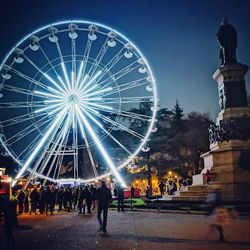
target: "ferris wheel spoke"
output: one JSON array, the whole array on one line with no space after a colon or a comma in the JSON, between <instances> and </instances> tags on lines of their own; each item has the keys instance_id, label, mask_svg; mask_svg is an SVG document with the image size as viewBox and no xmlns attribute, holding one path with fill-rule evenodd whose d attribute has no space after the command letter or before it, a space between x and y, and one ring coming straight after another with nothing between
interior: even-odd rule
<instances>
[{"instance_id":1,"label":"ferris wheel spoke","mask_svg":"<svg viewBox=\"0 0 250 250\"><path fill-rule=\"evenodd\" d=\"M63 141L70 126L71 118L72 118L70 113L67 118L66 122L61 130L58 134L54 133L54 142L52 142L53 140L53 137L51 137L52 139L47 145L48 145L46 148L46 153L47 153L46 157L40 167L38 171L38 173L43 174L44 171L48 164L53 154L55 159L59 154L59 149L61 148L57 145L60 145L60 141ZM51 170L49 169L46 175L47 176L49 176ZM56 134L57 135L57 139L56 136ZM56 149L57 147L57 151Z\"/></svg>"},{"instance_id":2,"label":"ferris wheel spoke","mask_svg":"<svg viewBox=\"0 0 250 250\"><path fill-rule=\"evenodd\" d=\"M38 113L45 112L45 113L51 110L51 111L54 110L55 110L55 108L59 109L59 111L63 109L65 106L64 104L60 103L58 104L52 104L48 106L44 107L44 105L42 108L38 109L35 110L34 113Z\"/></svg>"},{"instance_id":3,"label":"ferris wheel spoke","mask_svg":"<svg viewBox=\"0 0 250 250\"><path fill-rule=\"evenodd\" d=\"M71 41L71 49L72 59L72 63L71 68L72 66L71 75L71 81L72 87L71 87L73 92L75 91L76 83L76 43L75 39L72 38Z\"/></svg>"},{"instance_id":4,"label":"ferris wheel spoke","mask_svg":"<svg viewBox=\"0 0 250 250\"><path fill-rule=\"evenodd\" d=\"M102 144L89 123L85 116L80 109L76 106L76 111L84 125L94 141L95 141L96 145L98 148L103 157L107 163L111 171L120 183L124 186L127 186L116 168L110 157Z\"/></svg>"},{"instance_id":5,"label":"ferris wheel spoke","mask_svg":"<svg viewBox=\"0 0 250 250\"><path fill-rule=\"evenodd\" d=\"M62 136L64 131L62 130L61 130L54 144L52 142L53 140L56 136L57 131L54 132L53 136L51 136L43 150L40 157L38 161L36 161L35 165L32 170L28 178L28 181L30 181L30 177L32 177L35 172L42 174L50 159L53 154L53 148L54 150L57 146ZM51 149L49 148L52 143L52 147ZM49 177L49 175L44 175L47 177ZM38 170L39 168L40 165L40 170Z\"/></svg>"},{"instance_id":6,"label":"ferris wheel spoke","mask_svg":"<svg viewBox=\"0 0 250 250\"><path fill-rule=\"evenodd\" d=\"M108 131L102 126L100 124L88 111L85 110L87 109L81 109L83 113L84 112L89 118L90 116L90 118L98 127L102 129L102 132L103 130L106 135L107 135L115 142L130 156L133 154L119 141Z\"/></svg>"},{"instance_id":7,"label":"ferris wheel spoke","mask_svg":"<svg viewBox=\"0 0 250 250\"><path fill-rule=\"evenodd\" d=\"M43 82L42 84L41 82L34 79L33 79L27 75L13 68L11 68L12 73L13 72L20 77L30 82L35 84L40 87L48 91L48 90L54 92L56 94L60 93L61 96L64 96L64 93L61 93L55 90L51 87L46 86Z\"/></svg>"},{"instance_id":8,"label":"ferris wheel spoke","mask_svg":"<svg viewBox=\"0 0 250 250\"><path fill-rule=\"evenodd\" d=\"M5 143L9 143L7 144L12 145L19 141L21 139L25 137L29 134L42 126L43 126L50 120L42 121L47 117L44 117L37 121L37 122L34 128L34 124L32 124L15 134L6 140ZM14 141L11 140L15 139L14 140Z\"/></svg>"},{"instance_id":9,"label":"ferris wheel spoke","mask_svg":"<svg viewBox=\"0 0 250 250\"><path fill-rule=\"evenodd\" d=\"M108 111L104 109L101 111L104 111L110 113L119 115L131 118L140 120L150 122L150 119L153 117L145 115L129 111L122 110L118 109L114 109L114 107L112 110L108 110Z\"/></svg>"},{"instance_id":10,"label":"ferris wheel spoke","mask_svg":"<svg viewBox=\"0 0 250 250\"><path fill-rule=\"evenodd\" d=\"M99 52L95 59L93 64L91 66L87 74L88 75L90 76L90 80L94 75L95 73L98 68L101 61L105 55L107 50L108 50L109 47L107 43L109 38L106 38L106 39L101 48L99 51Z\"/></svg>"},{"instance_id":11,"label":"ferris wheel spoke","mask_svg":"<svg viewBox=\"0 0 250 250\"><path fill-rule=\"evenodd\" d=\"M97 111L94 109L84 105L82 105L83 107L87 109L92 113L98 117L106 121L112 125L122 130L123 131L125 131L134 136L140 139L140 140L144 138L144 136L136 132L129 128L128 128L121 124L117 122L116 122L109 118L101 114Z\"/></svg>"},{"instance_id":12,"label":"ferris wheel spoke","mask_svg":"<svg viewBox=\"0 0 250 250\"><path fill-rule=\"evenodd\" d=\"M64 91L61 92L66 93L64 92L69 93L67 88L61 78L53 65L50 60L46 53L42 47L41 44L40 44L37 42L39 46L41 51L48 63L51 67L54 72L59 80L62 84L63 88L64 86Z\"/></svg>"},{"instance_id":13,"label":"ferris wheel spoke","mask_svg":"<svg viewBox=\"0 0 250 250\"><path fill-rule=\"evenodd\" d=\"M31 96L35 96L43 98L44 98L47 96L43 93L44 94L39 94L39 92L37 93L33 92L33 91L21 88L12 86L10 85L4 84L3 87L3 89L16 93L18 93ZM52 97L54 98L56 97L54 96ZM49 98L51 98L51 97L47 97ZM46 90L48 90L47 88Z\"/></svg>"},{"instance_id":14,"label":"ferris wheel spoke","mask_svg":"<svg viewBox=\"0 0 250 250\"><path fill-rule=\"evenodd\" d=\"M19 172L15 178L12 185L14 186L19 178L20 178L29 166L32 161L33 161L37 154L43 146L48 138L49 138L54 131L54 130L58 130L57 129L62 122L65 116L68 109L68 107L66 107L58 114L51 124L50 128L47 131L38 144L29 157Z\"/></svg>"},{"instance_id":15,"label":"ferris wheel spoke","mask_svg":"<svg viewBox=\"0 0 250 250\"><path fill-rule=\"evenodd\" d=\"M85 130L81 121L78 115L77 118L80 130L82 134L82 136L86 144L86 146L89 157L91 164L93 172L96 178L98 175L95 164L91 150L86 134Z\"/></svg>"},{"instance_id":16,"label":"ferris wheel spoke","mask_svg":"<svg viewBox=\"0 0 250 250\"><path fill-rule=\"evenodd\" d=\"M8 66L12 69L9 70L18 76L32 83L36 84L36 85L41 87L42 88L47 90L47 88L46 84L42 83L39 81L33 79L27 75L17 70L12 67Z\"/></svg>"},{"instance_id":17,"label":"ferris wheel spoke","mask_svg":"<svg viewBox=\"0 0 250 250\"><path fill-rule=\"evenodd\" d=\"M4 102L0 103L0 108L18 108L35 107L39 107L44 106L44 102L40 101L35 102L31 103L25 102Z\"/></svg>"},{"instance_id":18,"label":"ferris wheel spoke","mask_svg":"<svg viewBox=\"0 0 250 250\"><path fill-rule=\"evenodd\" d=\"M134 65L138 62L136 61L135 61L121 70L109 77L103 81L102 82L96 81L94 85L88 89L87 90L85 93L87 93L91 91L98 86L99 88L102 85L104 85L100 88L105 88L107 87L118 80L124 76L128 74L140 66L137 64L138 65Z\"/></svg>"},{"instance_id":19,"label":"ferris wheel spoke","mask_svg":"<svg viewBox=\"0 0 250 250\"><path fill-rule=\"evenodd\" d=\"M91 49L92 45L92 40L90 40L88 39L85 47L82 60L78 74L76 86L76 89L79 90L80 87L80 90L82 86L81 86L85 81L86 80L85 77L85 73L87 64ZM80 83L79 89L78 87L78 86L79 82Z\"/></svg>"},{"instance_id":20,"label":"ferris wheel spoke","mask_svg":"<svg viewBox=\"0 0 250 250\"><path fill-rule=\"evenodd\" d=\"M61 92L54 90L51 91L58 93L62 95L67 95L67 92L58 85L59 84L55 82L48 74L44 72L30 59L24 54L23 53L23 57L36 69L46 78L56 87L57 87L57 89L61 91Z\"/></svg>"},{"instance_id":21,"label":"ferris wheel spoke","mask_svg":"<svg viewBox=\"0 0 250 250\"><path fill-rule=\"evenodd\" d=\"M111 91L104 95L103 93L102 97L103 96L109 95L121 92L128 90L148 84L148 81L140 81L146 78L141 78L143 79L139 79L134 81L127 82L129 83L122 84L118 86L113 87L112 91ZM101 89L103 89L102 87Z\"/></svg>"},{"instance_id":22,"label":"ferris wheel spoke","mask_svg":"<svg viewBox=\"0 0 250 250\"><path fill-rule=\"evenodd\" d=\"M64 77L66 81L68 88L67 87L68 92L71 92L71 86L67 70L66 69L66 68L63 57L60 46L59 42L57 40L56 45L57 49L61 62L61 66L63 71Z\"/></svg>"},{"instance_id":23,"label":"ferris wheel spoke","mask_svg":"<svg viewBox=\"0 0 250 250\"><path fill-rule=\"evenodd\" d=\"M124 46L123 48L119 50L115 56L113 56L113 57L104 68L104 70L98 79L99 82L107 73L107 72L111 72L110 71L120 60L123 56Z\"/></svg>"},{"instance_id":24,"label":"ferris wheel spoke","mask_svg":"<svg viewBox=\"0 0 250 250\"><path fill-rule=\"evenodd\" d=\"M55 179L55 176L57 176L56 179L59 179L59 175L61 170L62 164L66 149L69 136L70 132L70 130L68 130L67 134L63 142L62 141L61 153L58 158L57 161L55 170L53 175L53 179Z\"/></svg>"},{"instance_id":25,"label":"ferris wheel spoke","mask_svg":"<svg viewBox=\"0 0 250 250\"><path fill-rule=\"evenodd\" d=\"M40 133L40 134L33 138L33 139L25 149L20 153L19 154L17 157L19 159L26 159L30 153L31 152L35 149L37 142L37 141L41 136L41 135L45 134L45 132L49 129L50 125L50 124L46 126ZM48 120L48 122L52 120L52 118Z\"/></svg>"},{"instance_id":26,"label":"ferris wheel spoke","mask_svg":"<svg viewBox=\"0 0 250 250\"><path fill-rule=\"evenodd\" d=\"M118 79L125 75L129 73L133 70L139 66L137 61L133 61L133 62L123 68L115 73L113 75L106 79L100 82L96 82L100 85L101 85L108 82L108 83L114 79Z\"/></svg>"}]
</instances>

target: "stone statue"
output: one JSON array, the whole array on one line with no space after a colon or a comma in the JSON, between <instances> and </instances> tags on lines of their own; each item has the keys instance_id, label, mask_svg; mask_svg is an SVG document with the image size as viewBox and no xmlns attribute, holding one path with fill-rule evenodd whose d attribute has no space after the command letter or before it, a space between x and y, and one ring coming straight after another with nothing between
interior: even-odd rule
<instances>
[{"instance_id":1,"label":"stone statue","mask_svg":"<svg viewBox=\"0 0 250 250\"><path fill-rule=\"evenodd\" d=\"M225 18L222 23L216 35L218 40L220 44L220 53L219 57L221 60L221 65L228 64L232 64L237 63L236 57L237 39L237 32L235 28L230 24L228 22L227 18Z\"/></svg>"}]
</instances>

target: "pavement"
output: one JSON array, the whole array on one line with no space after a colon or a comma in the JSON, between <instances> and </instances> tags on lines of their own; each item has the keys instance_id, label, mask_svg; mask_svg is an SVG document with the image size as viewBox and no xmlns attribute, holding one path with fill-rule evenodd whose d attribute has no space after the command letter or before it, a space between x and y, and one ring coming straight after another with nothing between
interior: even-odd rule
<instances>
[{"instance_id":1,"label":"pavement","mask_svg":"<svg viewBox=\"0 0 250 250\"><path fill-rule=\"evenodd\" d=\"M113 210L108 213L108 233L97 233L98 225L95 212L89 215L79 215L76 211L69 213L64 212L55 214L51 216L41 215L26 215L18 216L20 227L15 230L16 250L54 250L58 249L65 250L78 249L87 250L91 249L132 250L155 250L166 249L197 250L220 249L231 250L250 249L250 217L244 217L231 219L224 229L226 243L217 242L218 236L217 230L210 228L211 219L203 215L191 214L182 214L154 212L136 212L128 211L119 213ZM0 249L6 249L6 245L4 240L3 229L0 229Z\"/></svg>"}]
</instances>

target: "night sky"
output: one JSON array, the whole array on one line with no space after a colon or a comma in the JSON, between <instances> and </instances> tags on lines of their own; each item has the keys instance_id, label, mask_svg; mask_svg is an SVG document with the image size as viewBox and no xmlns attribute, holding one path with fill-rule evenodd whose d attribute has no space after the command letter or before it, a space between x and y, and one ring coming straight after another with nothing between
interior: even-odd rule
<instances>
[{"instance_id":1,"label":"night sky","mask_svg":"<svg viewBox=\"0 0 250 250\"><path fill-rule=\"evenodd\" d=\"M218 57L219 47L215 35L225 15L238 31L238 61L250 65L250 17L249 12L250 2L244 0L232 1L198 1L141 0L94 0L60 0L8 1L1 1L0 14L0 28L1 32L0 49L0 56L1 60L16 42L28 33L41 26L57 21L69 19L79 19L95 21L105 24L123 33L138 46L151 64L157 83L161 107L172 108L177 98L185 112L195 111L209 112L214 119L218 111L217 90L217 83L212 79L212 75L220 64ZM250 73L248 72L247 83L248 92L250 92Z\"/></svg>"}]
</instances>

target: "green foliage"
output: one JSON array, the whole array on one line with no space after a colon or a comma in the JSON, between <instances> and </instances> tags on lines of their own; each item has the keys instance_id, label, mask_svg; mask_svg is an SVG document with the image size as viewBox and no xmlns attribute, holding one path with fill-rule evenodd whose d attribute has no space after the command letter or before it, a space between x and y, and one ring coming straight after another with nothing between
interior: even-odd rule
<instances>
[{"instance_id":1,"label":"green foliage","mask_svg":"<svg viewBox=\"0 0 250 250\"><path fill-rule=\"evenodd\" d=\"M142 152L136 162L137 167L141 167L146 164L148 167L145 174L145 169L140 173L145 179L145 175L151 176L151 174L157 174L160 178L167 174L167 170L173 170L185 177L191 172L198 172L202 167L202 162L200 158L201 153L209 150L208 127L211 121L208 115L195 112L192 112L184 116L184 112L177 100L174 107L171 111L165 108L159 110L157 116L158 121L156 125L158 127L158 131L152 134L150 140L149 145L151 149L147 154ZM142 106L140 113L145 114L148 107ZM131 127L134 129L135 124L131 123ZM138 174L136 174L136 178L139 178Z\"/></svg>"}]
</instances>

